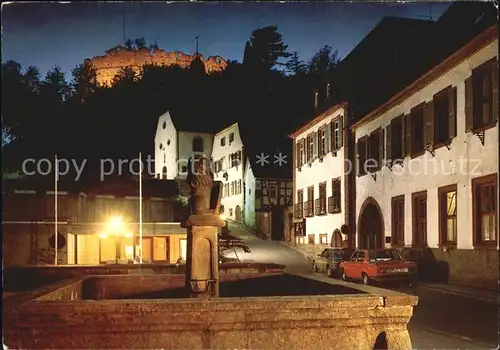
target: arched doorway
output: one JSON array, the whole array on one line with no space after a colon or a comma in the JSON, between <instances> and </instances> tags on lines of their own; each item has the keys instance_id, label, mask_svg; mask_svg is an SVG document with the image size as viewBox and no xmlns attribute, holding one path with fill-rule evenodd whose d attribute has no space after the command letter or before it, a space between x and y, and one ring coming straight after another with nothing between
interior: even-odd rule
<instances>
[{"instance_id":1,"label":"arched doorway","mask_svg":"<svg viewBox=\"0 0 500 350\"><path fill-rule=\"evenodd\" d=\"M337 229L333 232L331 240L331 247L336 248L342 248L342 245L343 241L341 231L338 229Z\"/></svg>"},{"instance_id":2,"label":"arched doorway","mask_svg":"<svg viewBox=\"0 0 500 350\"><path fill-rule=\"evenodd\" d=\"M239 222L241 222L242 218L242 215L241 208L238 204L235 209L235 220Z\"/></svg>"},{"instance_id":3,"label":"arched doorway","mask_svg":"<svg viewBox=\"0 0 500 350\"><path fill-rule=\"evenodd\" d=\"M166 180L167 178L167 168L165 165L162 170L162 179Z\"/></svg>"},{"instance_id":4,"label":"arched doorway","mask_svg":"<svg viewBox=\"0 0 500 350\"><path fill-rule=\"evenodd\" d=\"M384 228L382 215L380 207L377 201L370 197L363 204L360 211L358 226L358 249L380 249L384 247Z\"/></svg>"}]
</instances>

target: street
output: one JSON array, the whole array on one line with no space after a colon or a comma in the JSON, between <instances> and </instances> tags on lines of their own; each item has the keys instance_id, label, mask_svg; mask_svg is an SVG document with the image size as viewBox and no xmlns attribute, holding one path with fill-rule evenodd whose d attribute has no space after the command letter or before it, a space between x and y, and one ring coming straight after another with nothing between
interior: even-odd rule
<instances>
[{"instance_id":1,"label":"street","mask_svg":"<svg viewBox=\"0 0 500 350\"><path fill-rule=\"evenodd\" d=\"M466 349L490 349L497 348L498 340L498 304L491 302L430 289L423 286L413 288L407 287L396 288L401 292L415 295L419 297L418 305L414 309L414 314L408 326L412 340L413 347L417 349L448 349L453 348ZM251 253L245 253L238 249L236 253L241 262L263 262L283 264L287 266L286 273L313 273L311 265L302 254L278 242L261 240L241 226L230 223L229 228L231 234L240 238L251 248Z\"/></svg>"}]
</instances>

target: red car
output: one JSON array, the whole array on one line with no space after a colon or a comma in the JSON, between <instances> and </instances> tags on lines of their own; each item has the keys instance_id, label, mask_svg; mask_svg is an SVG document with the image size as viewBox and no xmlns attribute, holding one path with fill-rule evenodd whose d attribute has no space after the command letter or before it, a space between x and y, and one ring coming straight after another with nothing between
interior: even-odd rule
<instances>
[{"instance_id":1,"label":"red car","mask_svg":"<svg viewBox=\"0 0 500 350\"><path fill-rule=\"evenodd\" d=\"M392 249L379 249L375 250L356 250L348 261L345 261L340 264L340 271L343 280L360 280L365 284L369 284L373 282L402 281L412 285L416 284L417 274L417 266L414 262L406 261L398 250Z\"/></svg>"}]
</instances>

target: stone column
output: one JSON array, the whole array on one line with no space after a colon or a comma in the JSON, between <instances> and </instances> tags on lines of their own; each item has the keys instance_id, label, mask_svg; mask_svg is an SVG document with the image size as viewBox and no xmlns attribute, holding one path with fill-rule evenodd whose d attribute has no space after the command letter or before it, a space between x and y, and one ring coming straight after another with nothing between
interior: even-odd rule
<instances>
[{"instance_id":1,"label":"stone column","mask_svg":"<svg viewBox=\"0 0 500 350\"><path fill-rule=\"evenodd\" d=\"M214 214L209 214L205 215L191 215L186 222L187 230L186 282L185 286L190 297L203 297L201 298L216 297L219 295L218 234L218 228L224 226L224 221Z\"/></svg>"},{"instance_id":2,"label":"stone column","mask_svg":"<svg viewBox=\"0 0 500 350\"><path fill-rule=\"evenodd\" d=\"M186 269L185 287L188 295L192 297L201 297L206 298L219 296L218 242L218 227L224 227L225 223L219 216L222 183L213 181L212 163L203 157L195 161L191 159L188 164L188 174L187 178L190 188L190 210L191 214L183 224L187 229L187 246Z\"/></svg>"}]
</instances>

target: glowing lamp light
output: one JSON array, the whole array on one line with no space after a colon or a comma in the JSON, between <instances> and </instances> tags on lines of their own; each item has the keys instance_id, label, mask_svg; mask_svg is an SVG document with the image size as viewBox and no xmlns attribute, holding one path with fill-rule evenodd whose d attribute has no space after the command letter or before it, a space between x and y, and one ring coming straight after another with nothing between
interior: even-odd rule
<instances>
[{"instance_id":1,"label":"glowing lamp light","mask_svg":"<svg viewBox=\"0 0 500 350\"><path fill-rule=\"evenodd\" d=\"M126 239L127 238L131 238L133 235L133 234L129 232L125 234Z\"/></svg>"},{"instance_id":2,"label":"glowing lamp light","mask_svg":"<svg viewBox=\"0 0 500 350\"><path fill-rule=\"evenodd\" d=\"M104 233L100 233L99 236L101 239L105 239L107 237L107 233L103 232Z\"/></svg>"},{"instance_id":3,"label":"glowing lamp light","mask_svg":"<svg viewBox=\"0 0 500 350\"><path fill-rule=\"evenodd\" d=\"M122 217L118 216L117 216L110 218L108 225L110 230L113 231L119 231L123 229L123 221Z\"/></svg>"}]
</instances>

